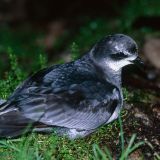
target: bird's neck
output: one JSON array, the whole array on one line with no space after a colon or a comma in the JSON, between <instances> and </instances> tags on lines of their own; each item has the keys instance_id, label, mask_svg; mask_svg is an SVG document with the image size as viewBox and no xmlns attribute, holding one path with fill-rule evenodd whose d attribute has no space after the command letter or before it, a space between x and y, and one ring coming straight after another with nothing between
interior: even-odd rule
<instances>
[{"instance_id":1,"label":"bird's neck","mask_svg":"<svg viewBox=\"0 0 160 160\"><path fill-rule=\"evenodd\" d=\"M93 66L91 67L94 67L96 72L100 79L102 79L102 78L106 81L110 83L120 89L121 87L121 70L115 71L113 71L105 66L102 66L95 62L93 58L92 56L91 58L91 54L87 54L81 58L83 59L83 60L91 65Z\"/></svg>"},{"instance_id":2,"label":"bird's neck","mask_svg":"<svg viewBox=\"0 0 160 160\"><path fill-rule=\"evenodd\" d=\"M122 82L121 79L121 70L114 72L116 71L113 72L108 69L109 70L106 69L102 72L104 72L104 76L105 80L114 85L115 86L120 89L121 87Z\"/></svg>"}]
</instances>

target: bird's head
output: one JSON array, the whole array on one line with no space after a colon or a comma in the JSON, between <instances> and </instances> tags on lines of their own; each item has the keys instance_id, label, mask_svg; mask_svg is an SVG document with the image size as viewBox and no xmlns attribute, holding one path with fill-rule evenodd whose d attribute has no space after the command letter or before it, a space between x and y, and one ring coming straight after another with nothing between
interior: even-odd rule
<instances>
[{"instance_id":1,"label":"bird's head","mask_svg":"<svg viewBox=\"0 0 160 160\"><path fill-rule=\"evenodd\" d=\"M138 56L138 48L136 43L133 39L128 36L121 34L116 34L105 37L101 40L92 48L90 53L94 62L101 66L105 67L114 71L118 71L122 69L125 66L136 63L142 63L139 57Z\"/></svg>"}]
</instances>

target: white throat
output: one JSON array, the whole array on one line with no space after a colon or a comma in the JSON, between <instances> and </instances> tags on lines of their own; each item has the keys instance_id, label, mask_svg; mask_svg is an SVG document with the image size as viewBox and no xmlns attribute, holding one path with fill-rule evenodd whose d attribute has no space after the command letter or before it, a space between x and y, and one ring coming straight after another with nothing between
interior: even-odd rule
<instances>
[{"instance_id":1,"label":"white throat","mask_svg":"<svg viewBox=\"0 0 160 160\"><path fill-rule=\"evenodd\" d=\"M128 65L133 63L130 61L133 61L135 58L136 60L136 57L130 57L125 59L114 61L113 60L107 61L105 62L106 66L112 70L113 71L117 72L121 70L122 70L123 67Z\"/></svg>"}]
</instances>

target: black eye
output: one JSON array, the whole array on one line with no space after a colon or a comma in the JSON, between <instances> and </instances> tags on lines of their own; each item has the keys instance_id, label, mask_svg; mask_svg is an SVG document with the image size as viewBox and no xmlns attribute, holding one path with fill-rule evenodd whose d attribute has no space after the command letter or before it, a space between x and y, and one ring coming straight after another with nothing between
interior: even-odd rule
<instances>
[{"instance_id":1,"label":"black eye","mask_svg":"<svg viewBox=\"0 0 160 160\"><path fill-rule=\"evenodd\" d=\"M135 47L131 47L130 50L131 53L136 53L138 49L134 46Z\"/></svg>"},{"instance_id":2,"label":"black eye","mask_svg":"<svg viewBox=\"0 0 160 160\"><path fill-rule=\"evenodd\" d=\"M111 58L116 59L121 59L129 57L122 52L117 52L119 53L113 54L112 53Z\"/></svg>"}]
</instances>

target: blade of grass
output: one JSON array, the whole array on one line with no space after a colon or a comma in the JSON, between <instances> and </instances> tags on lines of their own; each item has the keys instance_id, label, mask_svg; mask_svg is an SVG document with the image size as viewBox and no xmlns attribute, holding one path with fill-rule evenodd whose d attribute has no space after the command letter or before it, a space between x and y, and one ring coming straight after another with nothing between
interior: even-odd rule
<instances>
[{"instance_id":1,"label":"blade of grass","mask_svg":"<svg viewBox=\"0 0 160 160\"><path fill-rule=\"evenodd\" d=\"M107 155L108 159L109 160L113 160L110 152L107 147L105 147L105 151Z\"/></svg>"},{"instance_id":2,"label":"blade of grass","mask_svg":"<svg viewBox=\"0 0 160 160\"><path fill-rule=\"evenodd\" d=\"M135 150L141 146L145 144L145 142L143 141L141 142L139 142L134 145L130 150L129 154L133 152Z\"/></svg>"},{"instance_id":3,"label":"blade of grass","mask_svg":"<svg viewBox=\"0 0 160 160\"><path fill-rule=\"evenodd\" d=\"M36 160L42 160L42 158L40 154L39 155L38 143L37 145L36 143L35 148L36 146L35 153Z\"/></svg>"},{"instance_id":4,"label":"blade of grass","mask_svg":"<svg viewBox=\"0 0 160 160\"><path fill-rule=\"evenodd\" d=\"M160 155L156 152L154 152L154 153L155 159L153 160L160 160ZM146 141L144 142L154 151L154 147L153 146L150 142Z\"/></svg>"},{"instance_id":5,"label":"blade of grass","mask_svg":"<svg viewBox=\"0 0 160 160\"><path fill-rule=\"evenodd\" d=\"M118 118L120 127L120 131L121 145L121 151L123 154L124 150L124 135L122 121L121 116L120 112L121 113L120 111Z\"/></svg>"},{"instance_id":6,"label":"blade of grass","mask_svg":"<svg viewBox=\"0 0 160 160\"><path fill-rule=\"evenodd\" d=\"M93 150L96 158L96 160L107 160L106 155L99 147L97 144L95 144L93 145ZM99 157L99 156L101 156ZM101 157L101 158L100 158Z\"/></svg>"},{"instance_id":7,"label":"blade of grass","mask_svg":"<svg viewBox=\"0 0 160 160\"><path fill-rule=\"evenodd\" d=\"M7 142L1 141L0 140L0 144L5 146L6 147L7 147L14 150L18 152L20 152L20 150L14 146L10 144L7 144ZM1 147L3 147L2 145Z\"/></svg>"},{"instance_id":8,"label":"blade of grass","mask_svg":"<svg viewBox=\"0 0 160 160\"><path fill-rule=\"evenodd\" d=\"M133 134L131 138L128 146L127 149L123 152L122 153L120 160L123 160L127 158L130 152L130 149L132 145L133 144L136 137L136 134Z\"/></svg>"}]
</instances>

